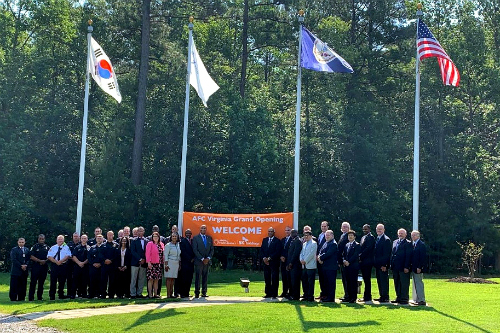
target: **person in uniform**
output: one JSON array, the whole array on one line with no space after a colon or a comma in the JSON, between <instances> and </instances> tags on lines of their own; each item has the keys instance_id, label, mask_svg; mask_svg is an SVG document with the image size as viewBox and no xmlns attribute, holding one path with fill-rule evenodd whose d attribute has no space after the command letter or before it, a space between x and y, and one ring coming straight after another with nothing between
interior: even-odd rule
<instances>
[{"instance_id":1,"label":"person in uniform","mask_svg":"<svg viewBox=\"0 0 500 333\"><path fill-rule=\"evenodd\" d=\"M103 244L104 248L101 252L101 260L102 264L101 268L100 289L100 298L106 298L107 295L110 299L114 298L115 293L115 277L118 265L119 248L118 244L114 240L114 231L107 231L107 239L104 245Z\"/></svg>"},{"instance_id":2,"label":"person in uniform","mask_svg":"<svg viewBox=\"0 0 500 333\"><path fill-rule=\"evenodd\" d=\"M65 299L64 290L67 274L67 267L66 265L71 256L71 253L68 246L64 244L64 236L62 235L57 236L56 244L51 247L48 252L47 257L48 260L51 261L51 274L50 281L49 296L50 300L55 300L56 286L58 293L59 299Z\"/></svg>"},{"instance_id":3,"label":"person in uniform","mask_svg":"<svg viewBox=\"0 0 500 333\"><path fill-rule=\"evenodd\" d=\"M81 243L76 246L72 251L73 271L72 273L73 277L73 282L71 286L70 297L71 299L75 299L77 292L79 297L87 298L87 291L89 279L88 251L90 247L87 245L88 237L85 233L81 237Z\"/></svg>"},{"instance_id":4,"label":"person in uniform","mask_svg":"<svg viewBox=\"0 0 500 333\"><path fill-rule=\"evenodd\" d=\"M97 235L102 235L102 231L100 227L96 227L94 231L94 233L95 237L88 240L87 244L90 246L92 246L96 244L98 242L96 241Z\"/></svg>"},{"instance_id":5,"label":"person in uniform","mask_svg":"<svg viewBox=\"0 0 500 333\"><path fill-rule=\"evenodd\" d=\"M92 246L88 249L89 278L89 298L95 298L100 296L100 282L102 261L102 257L101 253L104 249L103 242L104 238L100 234L96 236L96 244Z\"/></svg>"},{"instance_id":6,"label":"person in uniform","mask_svg":"<svg viewBox=\"0 0 500 333\"><path fill-rule=\"evenodd\" d=\"M10 288L9 295L11 301L25 301L28 272L28 265L30 256L29 251L25 246L25 238L19 238L17 242L18 245L11 249L10 254L10 258L12 263L11 270Z\"/></svg>"},{"instance_id":7,"label":"person in uniform","mask_svg":"<svg viewBox=\"0 0 500 333\"><path fill-rule=\"evenodd\" d=\"M45 242L45 235L41 234L38 237L38 243L33 246L30 251L30 258L32 262L31 271L31 278L28 297L29 301L34 301L35 290L38 283L37 294L37 300L43 300L44 285L47 275L48 269L47 258L48 252L50 248Z\"/></svg>"},{"instance_id":8,"label":"person in uniform","mask_svg":"<svg viewBox=\"0 0 500 333\"><path fill-rule=\"evenodd\" d=\"M70 258L67 263L67 287L68 295L74 286L73 285L73 269L75 265L74 261ZM69 248L71 253L73 253L73 251L76 247L76 246L80 244L80 236L78 232L74 232L72 236L72 240L67 243L67 245Z\"/></svg>"}]
</instances>

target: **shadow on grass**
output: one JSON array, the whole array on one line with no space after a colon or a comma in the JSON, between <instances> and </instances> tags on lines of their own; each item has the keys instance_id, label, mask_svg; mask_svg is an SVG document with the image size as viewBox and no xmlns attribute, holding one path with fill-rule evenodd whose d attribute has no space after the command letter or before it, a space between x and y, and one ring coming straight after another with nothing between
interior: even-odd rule
<instances>
[{"instance_id":1,"label":"shadow on grass","mask_svg":"<svg viewBox=\"0 0 500 333\"><path fill-rule=\"evenodd\" d=\"M149 311L143 315L139 317L136 321L124 329L124 331L128 331L143 324L148 323L152 321L158 320L162 320L166 318L170 318L176 315L184 314L186 312L181 312L175 309L170 309L162 311L158 311L156 310L161 310L161 306L157 308Z\"/></svg>"},{"instance_id":2,"label":"shadow on grass","mask_svg":"<svg viewBox=\"0 0 500 333\"><path fill-rule=\"evenodd\" d=\"M351 327L370 326L381 325L381 323L372 320L370 321L348 322L343 322L313 321L306 321L302 312L302 306L296 303L294 306L302 326L303 331L308 331L312 329L331 328ZM340 305L331 303L326 306L330 307L340 307ZM317 306L317 304L310 303L305 305L311 307Z\"/></svg>"},{"instance_id":3,"label":"shadow on grass","mask_svg":"<svg viewBox=\"0 0 500 333\"><path fill-rule=\"evenodd\" d=\"M461 319L433 308L429 309L443 316L457 321L476 329L482 332L487 333L493 333L493 332L482 328L474 324Z\"/></svg>"}]
</instances>

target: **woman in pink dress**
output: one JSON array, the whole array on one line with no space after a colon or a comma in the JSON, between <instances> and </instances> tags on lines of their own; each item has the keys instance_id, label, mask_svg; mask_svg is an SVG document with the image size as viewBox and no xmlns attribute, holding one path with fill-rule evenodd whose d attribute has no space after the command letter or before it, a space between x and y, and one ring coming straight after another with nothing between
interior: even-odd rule
<instances>
[{"instance_id":1,"label":"woman in pink dress","mask_svg":"<svg viewBox=\"0 0 500 333\"><path fill-rule=\"evenodd\" d=\"M163 256L164 246L160 240L160 236L158 232L153 232L150 243L149 241L146 246L146 261L148 265L146 274L148 282L148 298L160 298L160 296L155 294L158 288L158 282L162 277L163 270L162 267Z\"/></svg>"}]
</instances>

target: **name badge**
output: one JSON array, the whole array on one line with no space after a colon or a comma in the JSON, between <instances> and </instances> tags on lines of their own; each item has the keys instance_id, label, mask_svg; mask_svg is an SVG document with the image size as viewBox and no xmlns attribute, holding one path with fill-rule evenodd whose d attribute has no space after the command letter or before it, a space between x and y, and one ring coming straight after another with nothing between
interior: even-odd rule
<instances>
[{"instance_id":1,"label":"name badge","mask_svg":"<svg viewBox=\"0 0 500 333\"><path fill-rule=\"evenodd\" d=\"M23 258L25 258L25 254L23 252Z\"/></svg>"}]
</instances>

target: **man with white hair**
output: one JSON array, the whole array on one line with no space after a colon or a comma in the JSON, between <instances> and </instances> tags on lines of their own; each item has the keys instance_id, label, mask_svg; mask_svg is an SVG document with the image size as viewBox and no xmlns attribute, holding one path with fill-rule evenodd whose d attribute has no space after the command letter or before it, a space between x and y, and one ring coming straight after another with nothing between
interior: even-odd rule
<instances>
[{"instance_id":1,"label":"man with white hair","mask_svg":"<svg viewBox=\"0 0 500 333\"><path fill-rule=\"evenodd\" d=\"M412 244L406 239L407 233L405 229L402 228L398 230L398 239L393 242L391 262L391 267L393 272L393 276L396 295L396 299L390 303L408 304L409 300L410 270L411 264Z\"/></svg>"},{"instance_id":2,"label":"man with white hair","mask_svg":"<svg viewBox=\"0 0 500 333\"><path fill-rule=\"evenodd\" d=\"M62 235L57 236L56 244L51 247L47 255L47 259L52 263L51 267L49 295L50 300L55 300L56 288L58 292L59 299L65 299L64 291L64 287L66 282L67 270L66 266L67 262L71 257L71 252L68 246L64 242L64 236Z\"/></svg>"},{"instance_id":3,"label":"man with white hair","mask_svg":"<svg viewBox=\"0 0 500 333\"><path fill-rule=\"evenodd\" d=\"M411 237L413 245L412 257L411 264L411 274L413 282L412 303L416 305L426 305L424 288L423 277L423 270L425 265L426 259L426 247L424 242L420 240L420 232L414 229L411 233Z\"/></svg>"}]
</instances>

